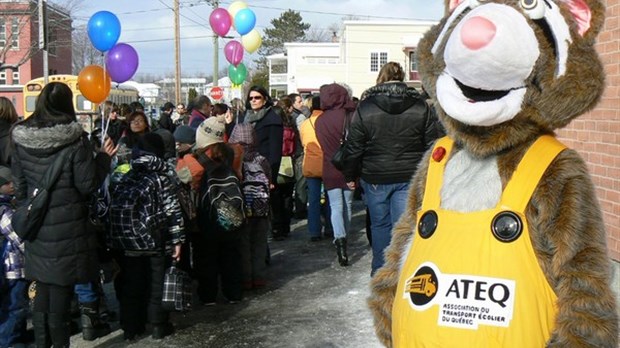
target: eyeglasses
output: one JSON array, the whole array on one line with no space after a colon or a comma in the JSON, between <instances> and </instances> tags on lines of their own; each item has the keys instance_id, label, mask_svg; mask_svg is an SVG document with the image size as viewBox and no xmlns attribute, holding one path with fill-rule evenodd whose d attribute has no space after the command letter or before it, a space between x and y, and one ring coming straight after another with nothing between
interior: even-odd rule
<instances>
[{"instance_id":1,"label":"eyeglasses","mask_svg":"<svg viewBox=\"0 0 620 348\"><path fill-rule=\"evenodd\" d=\"M135 119L130 122L131 124L135 124L146 123L142 118L137 118Z\"/></svg>"},{"instance_id":2,"label":"eyeglasses","mask_svg":"<svg viewBox=\"0 0 620 348\"><path fill-rule=\"evenodd\" d=\"M263 98L263 97L259 95L260 96L250 96L247 98L251 101L252 100L262 100Z\"/></svg>"}]
</instances>

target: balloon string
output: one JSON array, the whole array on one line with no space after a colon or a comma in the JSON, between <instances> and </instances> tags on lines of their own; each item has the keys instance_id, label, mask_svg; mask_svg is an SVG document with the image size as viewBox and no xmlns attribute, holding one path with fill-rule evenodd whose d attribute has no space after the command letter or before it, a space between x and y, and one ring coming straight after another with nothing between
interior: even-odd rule
<instances>
[{"instance_id":1,"label":"balloon string","mask_svg":"<svg viewBox=\"0 0 620 348\"><path fill-rule=\"evenodd\" d=\"M101 111L101 122L102 128L101 147L103 147L106 135L108 130L110 118L108 114L107 120L105 117L105 102L101 103L99 107ZM103 67L102 72L103 76L102 80L104 85L104 91L105 89L105 84L107 83L106 74L106 69L105 54L106 53L102 52L103 62Z\"/></svg>"}]
</instances>

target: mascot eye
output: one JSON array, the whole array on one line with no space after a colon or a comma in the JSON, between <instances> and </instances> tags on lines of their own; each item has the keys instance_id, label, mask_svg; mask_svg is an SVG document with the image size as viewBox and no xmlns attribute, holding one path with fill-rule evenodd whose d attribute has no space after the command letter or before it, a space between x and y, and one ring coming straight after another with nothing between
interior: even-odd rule
<instances>
[{"instance_id":1,"label":"mascot eye","mask_svg":"<svg viewBox=\"0 0 620 348\"><path fill-rule=\"evenodd\" d=\"M520 0L520 5L531 19L534 20L543 19L545 12L545 6L543 0Z\"/></svg>"}]
</instances>

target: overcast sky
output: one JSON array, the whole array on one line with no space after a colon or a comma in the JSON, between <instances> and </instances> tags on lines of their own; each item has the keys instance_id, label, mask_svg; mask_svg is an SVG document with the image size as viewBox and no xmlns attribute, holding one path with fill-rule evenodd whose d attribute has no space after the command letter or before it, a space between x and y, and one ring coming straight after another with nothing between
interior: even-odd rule
<instances>
[{"instance_id":1,"label":"overcast sky","mask_svg":"<svg viewBox=\"0 0 620 348\"><path fill-rule=\"evenodd\" d=\"M77 24L84 23L97 11L106 10L115 14L121 22L121 35L119 42L129 43L138 51L140 63L137 74L165 75L174 73L174 63L173 0L86 0L81 8L74 15ZM257 18L256 27L262 35L264 28L272 28L270 21L290 8L301 13L304 22L311 24L311 29L326 29L335 23L340 23L344 17L351 16L366 20L435 20L441 17L443 9L443 1L437 0L251 0L245 1ZM180 0L181 12L181 70L184 75L200 73L211 76L213 68L213 56L212 33L208 20L213 8L206 0ZM228 39L220 39L220 68L229 66L221 51ZM234 1L220 1L220 7L227 8ZM243 62L250 67L253 58L246 55ZM239 35L232 28L228 35L234 36L239 40Z\"/></svg>"}]
</instances>

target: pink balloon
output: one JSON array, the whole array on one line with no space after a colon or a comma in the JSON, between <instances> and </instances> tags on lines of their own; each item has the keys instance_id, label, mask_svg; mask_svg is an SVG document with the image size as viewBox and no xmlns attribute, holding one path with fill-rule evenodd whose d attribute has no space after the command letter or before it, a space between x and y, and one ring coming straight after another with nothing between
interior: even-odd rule
<instances>
[{"instance_id":1,"label":"pink balloon","mask_svg":"<svg viewBox=\"0 0 620 348\"><path fill-rule=\"evenodd\" d=\"M210 16L209 21L211 27L214 32L219 36L225 36L230 29L231 25L231 19L229 14L227 10L223 8L218 8L213 10Z\"/></svg>"},{"instance_id":2,"label":"pink balloon","mask_svg":"<svg viewBox=\"0 0 620 348\"><path fill-rule=\"evenodd\" d=\"M239 65L243 59L244 51L243 47L241 43L235 40L232 40L226 44L224 48L225 57L229 63L235 66Z\"/></svg>"}]
</instances>

